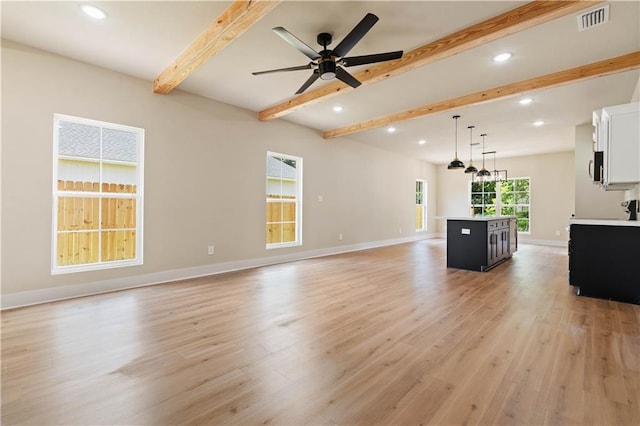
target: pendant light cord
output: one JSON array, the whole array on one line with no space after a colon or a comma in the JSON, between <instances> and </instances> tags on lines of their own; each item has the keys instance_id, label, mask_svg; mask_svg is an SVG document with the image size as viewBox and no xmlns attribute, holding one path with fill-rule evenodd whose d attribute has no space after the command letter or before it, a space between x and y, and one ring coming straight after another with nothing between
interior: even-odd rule
<instances>
[{"instance_id":1,"label":"pendant light cord","mask_svg":"<svg viewBox=\"0 0 640 426\"><path fill-rule=\"evenodd\" d=\"M455 120L455 158L458 158L457 149L457 142L458 138L457 123L459 117L461 117L457 115L453 117Z\"/></svg>"},{"instance_id":2,"label":"pendant light cord","mask_svg":"<svg viewBox=\"0 0 640 426\"><path fill-rule=\"evenodd\" d=\"M455 121L455 158L448 164L447 168L451 170L453 169L457 169L464 168L465 166L463 162L459 160L458 155L457 149L458 137L458 131L457 122L460 117L459 115L455 115L452 117Z\"/></svg>"},{"instance_id":3,"label":"pendant light cord","mask_svg":"<svg viewBox=\"0 0 640 426\"><path fill-rule=\"evenodd\" d=\"M485 153L484 155L485 149L485 138L486 134L482 134L483 142L483 155L482 153L483 159L483 165L482 169L484 170L485 168Z\"/></svg>"}]
</instances>

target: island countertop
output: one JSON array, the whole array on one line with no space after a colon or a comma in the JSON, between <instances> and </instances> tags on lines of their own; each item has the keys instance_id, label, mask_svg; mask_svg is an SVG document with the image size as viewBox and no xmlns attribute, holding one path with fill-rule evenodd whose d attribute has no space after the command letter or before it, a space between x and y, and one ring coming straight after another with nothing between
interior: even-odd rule
<instances>
[{"instance_id":1,"label":"island countertop","mask_svg":"<svg viewBox=\"0 0 640 426\"><path fill-rule=\"evenodd\" d=\"M506 219L517 219L517 217L515 216L487 216L477 215L479 216L456 217L441 217L442 219L451 220L474 221L488 221Z\"/></svg>"},{"instance_id":2,"label":"island countertop","mask_svg":"<svg viewBox=\"0 0 640 426\"><path fill-rule=\"evenodd\" d=\"M568 221L571 226L572 224L579 225L590 225L613 226L621 226L640 227L640 220L609 219L590 219L576 218L572 218Z\"/></svg>"}]
</instances>

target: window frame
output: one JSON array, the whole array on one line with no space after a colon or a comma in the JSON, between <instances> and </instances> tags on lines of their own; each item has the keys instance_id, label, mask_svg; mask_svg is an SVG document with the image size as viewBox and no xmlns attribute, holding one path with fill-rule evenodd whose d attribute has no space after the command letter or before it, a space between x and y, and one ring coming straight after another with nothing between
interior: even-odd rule
<instances>
[{"instance_id":1,"label":"window frame","mask_svg":"<svg viewBox=\"0 0 640 426\"><path fill-rule=\"evenodd\" d=\"M495 216L495 213L493 215L485 213L487 208L494 207L495 212L499 211L499 194L497 182L491 181L484 182L469 180L469 190L468 199L470 207L470 212L472 215L476 215L475 208L482 208L480 215L489 216ZM485 192L484 185L481 192L473 192L473 183L494 183L494 191ZM485 194L496 194L495 203L485 203ZM473 194L481 194L482 198L482 204L473 204Z\"/></svg>"},{"instance_id":2,"label":"window frame","mask_svg":"<svg viewBox=\"0 0 640 426\"><path fill-rule=\"evenodd\" d=\"M422 219L421 217L422 224L422 228L416 228L416 232L427 232L427 205L426 201L427 191L427 182L423 179L415 179L416 187L416 208L421 205L422 209ZM419 182L421 185L421 191L420 196L421 203L418 203L418 186Z\"/></svg>"},{"instance_id":3,"label":"window frame","mask_svg":"<svg viewBox=\"0 0 640 426\"><path fill-rule=\"evenodd\" d=\"M500 212L502 215L502 209L504 208L513 207L517 209L519 207L527 207L528 211L527 221L528 223L528 231L522 231L518 230L519 233L527 234L531 234L531 177L517 177L515 178L509 178L505 181L512 182L514 185L516 180L528 180L528 189L527 193L528 197L528 203L526 204L521 203L511 204L503 204L502 199L502 188L500 185L500 198L499 196L500 204ZM517 193L519 191L512 191ZM513 216L518 216L514 214Z\"/></svg>"},{"instance_id":4,"label":"window frame","mask_svg":"<svg viewBox=\"0 0 640 426\"><path fill-rule=\"evenodd\" d=\"M51 274L55 275L111 269L142 265L143 261L144 176L144 152L145 132L143 128L62 114L54 113L53 122L52 216L51 243ZM98 235L98 262L69 265L57 265L58 254L58 209L60 197L96 198L100 200L117 198L130 199L135 199L135 228L122 228L135 231L135 257L131 259L102 261L102 232L117 231L121 229L104 228L102 222L102 207L98 212L98 223L95 231ZM103 159L102 135L100 139L100 158L60 155L59 150L59 130L61 122L65 122L96 127L104 129L134 133L137 138L136 155L137 159L135 163L126 161ZM59 160L77 160L88 163L98 163L99 176L98 180L99 188L95 192L58 189L59 171ZM102 192L103 164L135 166L136 186L136 192Z\"/></svg>"},{"instance_id":5,"label":"window frame","mask_svg":"<svg viewBox=\"0 0 640 426\"><path fill-rule=\"evenodd\" d=\"M298 156L271 151L267 151L265 159L265 216L265 225L278 222L266 222L267 210L267 204L270 202L283 202L283 198L274 198L270 199L267 197L268 193L268 184L269 176L266 164L268 163L270 157L276 157L295 161L296 165L295 190L296 194L295 199L295 210L295 241L272 243L265 242L265 248L268 250L281 248L302 246L302 211L303 189L303 158ZM265 240L267 240L266 229L265 230Z\"/></svg>"},{"instance_id":6,"label":"window frame","mask_svg":"<svg viewBox=\"0 0 640 426\"><path fill-rule=\"evenodd\" d=\"M529 184L528 196L529 202L528 204L513 204L503 205L502 200L502 181L495 182L495 189L496 199L495 204L485 204L488 206L495 206L495 214L485 216L491 216L502 215L502 209L509 207L526 206L528 209L528 231L518 231L519 233L526 234L531 234L532 223L531 212L531 178L526 176L521 177L515 177L506 179L506 181L528 180ZM473 204L472 193L473 195L472 189L473 181L469 179L468 194L468 202L471 210L470 211L472 215L473 213L475 205ZM488 195L493 192L487 192Z\"/></svg>"}]
</instances>

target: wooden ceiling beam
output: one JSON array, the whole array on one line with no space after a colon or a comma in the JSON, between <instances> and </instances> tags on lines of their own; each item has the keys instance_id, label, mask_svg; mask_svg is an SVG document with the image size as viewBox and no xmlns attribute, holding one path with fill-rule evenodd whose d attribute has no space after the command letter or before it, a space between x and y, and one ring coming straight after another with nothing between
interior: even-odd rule
<instances>
[{"instance_id":1,"label":"wooden ceiling beam","mask_svg":"<svg viewBox=\"0 0 640 426\"><path fill-rule=\"evenodd\" d=\"M371 84L400 74L439 60L471 49L506 36L525 30L600 3L586 0L577 1L534 1L430 43L424 45L404 54L402 58L372 66L353 75L364 85ZM337 80L331 83L314 90L307 92L259 112L257 117L262 121L268 121L288 114L309 105L314 104L334 96L354 90L349 86Z\"/></svg>"},{"instance_id":2,"label":"wooden ceiling beam","mask_svg":"<svg viewBox=\"0 0 640 426\"><path fill-rule=\"evenodd\" d=\"M629 54L545 75L450 99L422 106L401 112L396 113L323 132L323 138L328 139L386 126L390 124L427 115L501 99L524 93L529 93L536 90L545 89L579 81L632 70L640 68L640 50Z\"/></svg>"},{"instance_id":3,"label":"wooden ceiling beam","mask_svg":"<svg viewBox=\"0 0 640 426\"><path fill-rule=\"evenodd\" d=\"M280 3L282 0L236 0L180 54L181 55L153 81L153 93L167 94L177 86L215 54L220 51L238 37L251 26L258 21Z\"/></svg>"}]
</instances>

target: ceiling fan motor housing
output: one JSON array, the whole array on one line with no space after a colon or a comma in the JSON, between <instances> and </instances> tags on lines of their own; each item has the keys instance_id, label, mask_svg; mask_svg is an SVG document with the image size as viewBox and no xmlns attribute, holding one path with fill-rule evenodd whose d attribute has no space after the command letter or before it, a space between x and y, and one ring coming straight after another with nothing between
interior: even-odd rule
<instances>
[{"instance_id":1,"label":"ceiling fan motor housing","mask_svg":"<svg viewBox=\"0 0 640 426\"><path fill-rule=\"evenodd\" d=\"M317 36L317 43L322 46L326 51L326 47L332 43L332 36L330 33L322 32L324 33L319 33Z\"/></svg>"},{"instance_id":2,"label":"ceiling fan motor housing","mask_svg":"<svg viewBox=\"0 0 640 426\"><path fill-rule=\"evenodd\" d=\"M336 65L335 58L331 57L332 56L326 57L323 56L318 63L318 67L321 79L326 80L330 80L335 78L336 74Z\"/></svg>"}]
</instances>

